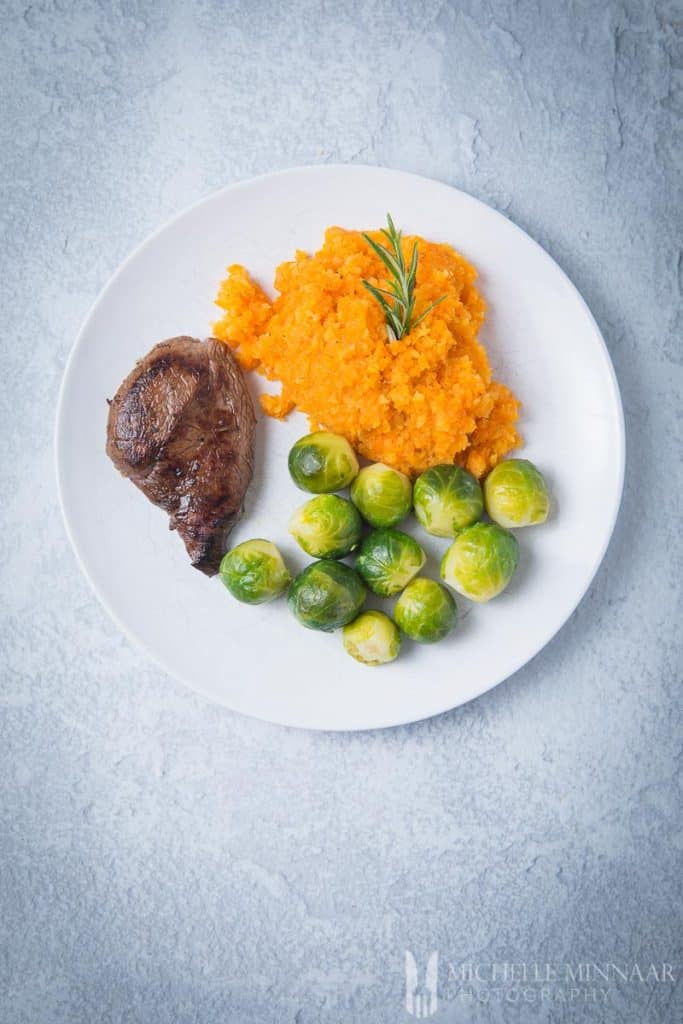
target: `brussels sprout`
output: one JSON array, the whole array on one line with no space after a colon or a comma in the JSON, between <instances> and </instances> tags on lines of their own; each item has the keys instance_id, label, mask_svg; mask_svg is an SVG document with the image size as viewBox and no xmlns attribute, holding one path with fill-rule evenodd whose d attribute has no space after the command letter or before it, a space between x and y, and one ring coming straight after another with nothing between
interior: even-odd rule
<instances>
[{"instance_id":1,"label":"brussels sprout","mask_svg":"<svg viewBox=\"0 0 683 1024\"><path fill-rule=\"evenodd\" d=\"M543 523L547 519L549 508L549 497L544 478L534 464L524 459L511 459L500 463L490 472L484 483L484 492L487 511L491 519L504 527L519 527Z\"/></svg>"},{"instance_id":2,"label":"brussels sprout","mask_svg":"<svg viewBox=\"0 0 683 1024\"><path fill-rule=\"evenodd\" d=\"M440 465L431 468L422 473L415 482L413 495L415 515L425 530L431 534L443 537L454 537L458 530L473 524L481 517L483 510L483 499L481 487L476 478L460 467L452 465Z\"/></svg>"},{"instance_id":3,"label":"brussels sprout","mask_svg":"<svg viewBox=\"0 0 683 1024\"><path fill-rule=\"evenodd\" d=\"M292 581L288 595L288 605L295 616L305 627L329 632L347 624L357 616L365 600L366 591L357 573L346 564L326 559L312 563Z\"/></svg>"},{"instance_id":4,"label":"brussels sprout","mask_svg":"<svg viewBox=\"0 0 683 1024\"><path fill-rule=\"evenodd\" d=\"M359 513L351 502L334 494L321 494L308 501L295 512L290 520L289 531L306 553L317 558L340 558L352 551L359 543L362 531L362 522Z\"/></svg>"},{"instance_id":5,"label":"brussels sprout","mask_svg":"<svg viewBox=\"0 0 683 1024\"><path fill-rule=\"evenodd\" d=\"M240 543L223 557L219 569L220 578L233 596L240 601L249 604L259 604L267 602L281 594L287 588L291 578L278 548L272 542L262 539L254 539Z\"/></svg>"},{"instance_id":6,"label":"brussels sprout","mask_svg":"<svg viewBox=\"0 0 683 1024\"><path fill-rule=\"evenodd\" d=\"M343 628L343 645L347 652L358 661L366 665L377 666L394 660L398 655L401 643L400 633L394 622L383 612L373 610L364 612Z\"/></svg>"},{"instance_id":7,"label":"brussels sprout","mask_svg":"<svg viewBox=\"0 0 683 1024\"><path fill-rule=\"evenodd\" d=\"M356 565L357 570L370 589L379 596L388 597L398 594L423 566L426 559L425 553L417 541L403 532L391 529L382 529L371 532L362 543Z\"/></svg>"},{"instance_id":8,"label":"brussels sprout","mask_svg":"<svg viewBox=\"0 0 683 1024\"><path fill-rule=\"evenodd\" d=\"M355 453L344 437L328 432L316 432L303 437L296 442L290 451L288 459L289 472L294 482L300 489L315 493L330 493L348 486L357 475L359 467Z\"/></svg>"},{"instance_id":9,"label":"brussels sprout","mask_svg":"<svg viewBox=\"0 0 683 1024\"><path fill-rule=\"evenodd\" d=\"M449 592L439 582L423 577L418 577L410 582L398 599L394 611L396 621L402 631L410 638L421 643L434 643L444 638L454 626L457 620L457 606Z\"/></svg>"},{"instance_id":10,"label":"brussels sprout","mask_svg":"<svg viewBox=\"0 0 683 1024\"><path fill-rule=\"evenodd\" d=\"M485 602L499 595L508 584L517 566L519 553L518 543L514 535L494 524L478 523L461 531L444 555L441 564L441 577L459 593L475 602Z\"/></svg>"},{"instance_id":11,"label":"brussels sprout","mask_svg":"<svg viewBox=\"0 0 683 1024\"><path fill-rule=\"evenodd\" d=\"M381 463L377 463L361 469L351 487L351 499L365 519L376 528L391 527L397 524L410 513L412 502L412 485L410 479L404 474Z\"/></svg>"}]
</instances>

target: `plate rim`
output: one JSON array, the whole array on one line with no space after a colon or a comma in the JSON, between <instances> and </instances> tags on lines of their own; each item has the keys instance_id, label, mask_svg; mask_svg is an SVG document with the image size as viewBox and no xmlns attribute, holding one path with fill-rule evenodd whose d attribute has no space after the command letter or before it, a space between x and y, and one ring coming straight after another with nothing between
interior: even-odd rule
<instances>
[{"instance_id":1,"label":"plate rim","mask_svg":"<svg viewBox=\"0 0 683 1024\"><path fill-rule=\"evenodd\" d=\"M365 732L408 725L425 721L471 703L512 677L541 654L553 638L562 631L585 597L597 574L611 542L623 499L626 457L626 436L623 404L616 372L602 332L584 297L560 264L536 239L512 220L508 215L462 189L426 175L374 164L336 162L290 166L237 181L216 190L178 211L142 239L115 268L90 305L71 346L62 371L55 414L53 436L53 461L61 518L78 566L99 603L133 647L139 650L166 674L206 701L233 714L242 714L252 719L291 728L321 732ZM617 473L616 497L602 545L587 576L585 585L561 622L545 632L542 643L531 657L522 655L504 676L488 685L468 700L453 705L450 696L444 705L423 715L378 720L364 725L318 725L304 724L236 708L217 700L167 665L116 613L88 569L67 516L61 456L67 386L75 365L76 359L97 308L130 264L164 232L199 208L230 192L235 192L261 181L306 173L328 172L338 172L390 174L457 193L476 205L501 218L538 251L544 261L548 262L558 271L585 314L597 340L614 402L617 443L615 466Z\"/></svg>"}]
</instances>

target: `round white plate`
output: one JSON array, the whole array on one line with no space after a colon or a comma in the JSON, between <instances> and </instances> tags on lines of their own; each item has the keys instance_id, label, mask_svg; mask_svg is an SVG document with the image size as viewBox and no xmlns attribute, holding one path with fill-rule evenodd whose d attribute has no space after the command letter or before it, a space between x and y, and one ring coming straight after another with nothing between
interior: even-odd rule
<instances>
[{"instance_id":1,"label":"round white plate","mask_svg":"<svg viewBox=\"0 0 683 1024\"><path fill-rule=\"evenodd\" d=\"M98 596L120 627L167 671L206 696L233 709L274 722L317 729L365 729L419 720L467 702L514 673L545 646L576 608L602 560L613 529L621 497L624 462L623 415L615 376L601 333L579 294L553 260L518 227L479 201L448 186L410 174L366 166L316 166L285 171L229 187L183 213L137 249L113 277L96 302L77 339L65 372L58 414L56 448L59 491L68 532L81 566ZM490 308L482 334L495 372L523 400L521 431L527 443L521 453L544 470L554 498L551 517L545 526L519 531L521 564L508 591L488 605L474 606L459 598L460 622L451 636L436 646L405 645L397 662L377 670L361 666L344 653L339 635L305 630L290 616L285 599L255 608L234 602L217 577L211 580L191 568L181 540L167 529L167 517L117 472L104 454L107 402L137 360L159 340L181 334L207 337L218 312L212 303L227 265L239 261L271 290L274 268L298 249L316 250L329 224L362 229L383 225L388 210L402 230L452 244L480 269L479 285ZM309 561L286 532L290 512L306 499L289 480L286 457L291 443L308 430L304 416L294 413L285 424L259 416L256 445L256 472L233 543L254 536L275 540L294 571ZM421 536L429 557L426 570L434 576L447 541ZM264 386L260 376L249 374L254 395Z\"/></svg>"}]
</instances>

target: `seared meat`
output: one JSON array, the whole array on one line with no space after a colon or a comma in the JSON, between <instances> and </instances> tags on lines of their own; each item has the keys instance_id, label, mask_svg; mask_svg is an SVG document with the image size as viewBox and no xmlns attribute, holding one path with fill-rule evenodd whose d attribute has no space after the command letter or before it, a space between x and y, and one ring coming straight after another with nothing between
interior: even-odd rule
<instances>
[{"instance_id":1,"label":"seared meat","mask_svg":"<svg viewBox=\"0 0 683 1024\"><path fill-rule=\"evenodd\" d=\"M170 515L170 528L178 530L194 566L210 576L217 572L228 535L241 513L243 500L252 476L255 415L241 370L229 347L213 338L203 342L183 335L157 344L136 366L120 386L110 406L107 429L107 453L119 471L141 489L150 501L164 509Z\"/></svg>"}]
</instances>

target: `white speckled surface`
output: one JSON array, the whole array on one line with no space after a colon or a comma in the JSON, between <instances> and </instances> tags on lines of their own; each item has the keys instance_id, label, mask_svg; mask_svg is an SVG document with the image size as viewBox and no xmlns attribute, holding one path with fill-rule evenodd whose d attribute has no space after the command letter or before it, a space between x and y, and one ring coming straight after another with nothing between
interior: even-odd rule
<instances>
[{"instance_id":1,"label":"white speckled surface","mask_svg":"<svg viewBox=\"0 0 683 1024\"><path fill-rule=\"evenodd\" d=\"M638 981L549 986L479 985L476 1003L459 992L450 964L615 962L681 966L680 467L680 119L683 11L675 2L637 3L165 3L10 3L0 13L2 104L2 457L0 779L0 1018L3 1024L385 1022L410 1020L404 1012L404 950L441 952L439 1021L679 1021L683 1010L683 984ZM624 505L611 548L590 593L556 640L514 679L459 711L414 727L363 735L308 734L260 724L206 704L150 667L111 626L78 573L56 507L51 445L57 387L70 344L88 307L118 263L157 223L223 184L279 167L326 160L372 162L413 170L457 185L506 212L550 251L585 295L606 337L622 387L629 445Z\"/></svg>"}]
</instances>

